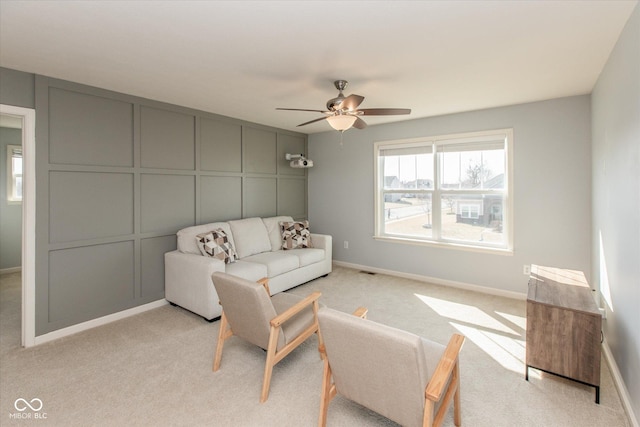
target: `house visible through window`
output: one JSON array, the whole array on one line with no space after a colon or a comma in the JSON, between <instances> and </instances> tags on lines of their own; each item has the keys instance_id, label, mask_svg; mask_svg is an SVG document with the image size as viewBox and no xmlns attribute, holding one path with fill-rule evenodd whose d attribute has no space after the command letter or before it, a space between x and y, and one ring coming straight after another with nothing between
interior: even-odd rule
<instances>
[{"instance_id":1,"label":"house visible through window","mask_svg":"<svg viewBox=\"0 0 640 427\"><path fill-rule=\"evenodd\" d=\"M12 145L7 145L7 198L9 202L21 202L23 197L22 193L23 185L23 171L22 150L22 146Z\"/></svg>"},{"instance_id":2,"label":"house visible through window","mask_svg":"<svg viewBox=\"0 0 640 427\"><path fill-rule=\"evenodd\" d=\"M397 141L379 142L375 144L376 171L376 237L405 241L511 250L513 245L511 236L512 222L509 216L512 212L511 175L512 129L498 130Z\"/></svg>"}]
</instances>

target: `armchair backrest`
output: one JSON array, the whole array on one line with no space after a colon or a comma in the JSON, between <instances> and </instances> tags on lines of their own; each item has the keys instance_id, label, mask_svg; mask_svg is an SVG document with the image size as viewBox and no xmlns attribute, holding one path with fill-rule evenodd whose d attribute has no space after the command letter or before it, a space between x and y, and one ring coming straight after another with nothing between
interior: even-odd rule
<instances>
[{"instance_id":1,"label":"armchair backrest","mask_svg":"<svg viewBox=\"0 0 640 427\"><path fill-rule=\"evenodd\" d=\"M323 307L318 314L320 329L324 341L327 358L338 393L404 426L422 426L425 402L425 388L445 348L441 345L424 339L414 334L355 316Z\"/></svg>"},{"instance_id":2,"label":"armchair backrest","mask_svg":"<svg viewBox=\"0 0 640 427\"><path fill-rule=\"evenodd\" d=\"M270 331L270 322L277 314L272 302L263 285L224 273L217 272L212 275L212 280L226 316L234 334L266 350L268 347ZM283 340L282 333L279 338Z\"/></svg>"}]
</instances>

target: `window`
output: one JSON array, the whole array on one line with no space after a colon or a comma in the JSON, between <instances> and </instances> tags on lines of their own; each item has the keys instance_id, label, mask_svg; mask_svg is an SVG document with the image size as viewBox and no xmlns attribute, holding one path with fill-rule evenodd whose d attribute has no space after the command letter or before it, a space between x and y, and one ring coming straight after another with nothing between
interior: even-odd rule
<instances>
[{"instance_id":1,"label":"window","mask_svg":"<svg viewBox=\"0 0 640 427\"><path fill-rule=\"evenodd\" d=\"M461 206L461 218L475 219L479 219L480 213L480 206L478 205L474 205L464 204L462 205Z\"/></svg>"},{"instance_id":2,"label":"window","mask_svg":"<svg viewBox=\"0 0 640 427\"><path fill-rule=\"evenodd\" d=\"M509 216L512 212L511 158L513 138L511 129L499 130L433 137L408 140L379 142L375 144L376 178L376 238L441 245L511 251L513 246L511 233L512 223Z\"/></svg>"},{"instance_id":3,"label":"window","mask_svg":"<svg viewBox=\"0 0 640 427\"><path fill-rule=\"evenodd\" d=\"M21 146L13 145L7 145L7 198L9 202L21 202L22 200L23 177L22 148Z\"/></svg>"}]
</instances>

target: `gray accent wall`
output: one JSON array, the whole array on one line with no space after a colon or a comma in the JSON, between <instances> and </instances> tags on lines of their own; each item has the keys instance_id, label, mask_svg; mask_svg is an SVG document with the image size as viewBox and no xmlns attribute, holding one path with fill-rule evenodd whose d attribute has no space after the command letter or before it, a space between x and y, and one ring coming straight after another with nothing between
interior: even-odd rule
<instances>
[{"instance_id":1,"label":"gray accent wall","mask_svg":"<svg viewBox=\"0 0 640 427\"><path fill-rule=\"evenodd\" d=\"M334 259L349 263L524 294L527 289L528 277L523 274L523 264L548 265L584 271L590 278L591 212L590 97L586 95L484 110L371 126L361 130L350 130L344 133L342 146L338 131L315 134L309 136L309 154L315 165L309 172L309 207L311 228L334 236ZM514 190L514 254L510 255L374 240L374 142L381 141L442 135L513 127ZM348 249L344 248L343 241L349 241Z\"/></svg>"},{"instance_id":2,"label":"gray accent wall","mask_svg":"<svg viewBox=\"0 0 640 427\"><path fill-rule=\"evenodd\" d=\"M27 73L11 69L0 67L0 103L25 108L35 108L35 75L31 73Z\"/></svg>"},{"instance_id":3,"label":"gray accent wall","mask_svg":"<svg viewBox=\"0 0 640 427\"><path fill-rule=\"evenodd\" d=\"M21 267L22 255L22 203L10 203L7 199L7 182L8 178L7 173L7 145L22 145L22 129L17 129L0 127L0 270L17 268Z\"/></svg>"},{"instance_id":4,"label":"gray accent wall","mask_svg":"<svg viewBox=\"0 0 640 427\"><path fill-rule=\"evenodd\" d=\"M592 248L594 283L601 292L602 304L607 311L607 318L603 322L604 335L628 391L636 422L640 421L640 6L636 6L626 25L599 78L592 94L593 209Z\"/></svg>"},{"instance_id":5,"label":"gray accent wall","mask_svg":"<svg viewBox=\"0 0 640 427\"><path fill-rule=\"evenodd\" d=\"M24 106L30 97L35 98L36 124L36 336L164 298L164 253L176 249L176 232L181 228L197 224L256 216L290 215L296 218L307 218L306 171L292 170L284 159L284 152L307 153L306 135L73 83L1 68L2 88L9 87L13 90L0 94L0 103Z\"/></svg>"}]
</instances>

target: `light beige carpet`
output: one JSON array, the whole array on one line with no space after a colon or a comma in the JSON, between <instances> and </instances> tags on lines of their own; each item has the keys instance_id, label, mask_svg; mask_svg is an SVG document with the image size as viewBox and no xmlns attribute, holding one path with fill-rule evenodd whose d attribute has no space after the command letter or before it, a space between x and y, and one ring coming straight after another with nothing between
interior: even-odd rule
<instances>
[{"instance_id":1,"label":"light beige carpet","mask_svg":"<svg viewBox=\"0 0 640 427\"><path fill-rule=\"evenodd\" d=\"M219 322L208 323L198 316L176 307L167 306L30 349L20 348L20 274L0 276L0 425L89 426L317 426L322 367L314 336L275 367L268 402L260 404L259 399L265 356L263 351L236 338L225 344L221 370L213 374L211 367ZM601 405L594 404L594 388L531 370L529 383L524 378L525 302L438 286L382 275L371 275L344 268L337 268L328 276L288 291L302 296L319 289L323 294L322 303L348 313L360 305L368 306L370 319L408 330L444 344L454 331L468 336L461 355L461 392L463 425L472 427L493 426L629 426L606 363L602 363ZM328 426L391 426L395 424L338 396L329 406ZM39 398L44 406L38 413L47 419L15 419L15 400ZM444 426L454 425L450 414Z\"/></svg>"}]
</instances>

